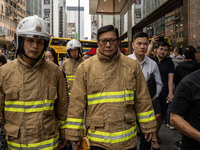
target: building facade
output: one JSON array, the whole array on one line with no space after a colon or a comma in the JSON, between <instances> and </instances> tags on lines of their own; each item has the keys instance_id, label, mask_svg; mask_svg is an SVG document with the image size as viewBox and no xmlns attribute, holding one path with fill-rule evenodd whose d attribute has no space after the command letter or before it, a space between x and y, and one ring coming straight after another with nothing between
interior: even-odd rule
<instances>
[{"instance_id":1,"label":"building facade","mask_svg":"<svg viewBox=\"0 0 200 150\"><path fill-rule=\"evenodd\" d=\"M49 19L50 27L50 32L51 36L58 37L65 37L66 21L66 0L48 0L49 1L48 4L44 4L47 6L43 7L47 9L44 9L44 13L46 11L47 13L45 13L47 15L45 16L49 15L49 17L45 18L46 20ZM48 11L50 11L50 13L48 14ZM47 0L43 0L46 1L47 1Z\"/></svg>"},{"instance_id":2,"label":"building facade","mask_svg":"<svg viewBox=\"0 0 200 150\"><path fill-rule=\"evenodd\" d=\"M0 48L6 56L7 55L12 55L13 52L14 54L14 45L13 39L14 41L14 35L16 31L16 28L21 19L23 19L26 15L26 0L0 0L0 7L1 5L0 12Z\"/></svg>"},{"instance_id":3,"label":"building facade","mask_svg":"<svg viewBox=\"0 0 200 150\"><path fill-rule=\"evenodd\" d=\"M26 0L26 16L39 15L37 16L42 17L42 10L43 0Z\"/></svg>"},{"instance_id":4,"label":"building facade","mask_svg":"<svg viewBox=\"0 0 200 150\"><path fill-rule=\"evenodd\" d=\"M79 11L79 7L75 6L67 6L67 30L66 34L67 33L66 37L68 38L83 39L84 39L84 7L80 7L80 9ZM80 19L78 15L78 14L79 12L80 11ZM79 18L80 20L80 25L79 22ZM80 33L77 32L81 31L80 32ZM77 36L81 35L80 36L80 37Z\"/></svg>"}]
</instances>

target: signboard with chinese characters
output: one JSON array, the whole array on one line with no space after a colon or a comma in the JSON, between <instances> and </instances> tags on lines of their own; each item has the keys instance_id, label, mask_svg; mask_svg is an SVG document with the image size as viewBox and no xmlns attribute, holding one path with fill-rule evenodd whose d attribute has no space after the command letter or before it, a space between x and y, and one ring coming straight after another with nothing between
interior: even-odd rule
<instances>
[{"instance_id":1,"label":"signboard with chinese characters","mask_svg":"<svg viewBox=\"0 0 200 150\"><path fill-rule=\"evenodd\" d=\"M50 0L44 0L44 4L50 4Z\"/></svg>"}]
</instances>

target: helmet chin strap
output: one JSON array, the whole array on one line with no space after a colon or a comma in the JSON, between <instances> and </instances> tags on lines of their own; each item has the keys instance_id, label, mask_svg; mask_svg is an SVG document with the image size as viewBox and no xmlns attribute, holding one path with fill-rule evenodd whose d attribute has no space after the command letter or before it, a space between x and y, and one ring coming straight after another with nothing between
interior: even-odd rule
<instances>
[{"instance_id":1,"label":"helmet chin strap","mask_svg":"<svg viewBox=\"0 0 200 150\"><path fill-rule=\"evenodd\" d=\"M79 54L77 58L75 58L75 59L77 62L80 58Z\"/></svg>"},{"instance_id":2,"label":"helmet chin strap","mask_svg":"<svg viewBox=\"0 0 200 150\"><path fill-rule=\"evenodd\" d=\"M26 54L23 48L22 50L22 54L29 59L34 61L38 61L42 56L44 51L44 49L41 55L35 59L30 57L27 55Z\"/></svg>"}]
</instances>

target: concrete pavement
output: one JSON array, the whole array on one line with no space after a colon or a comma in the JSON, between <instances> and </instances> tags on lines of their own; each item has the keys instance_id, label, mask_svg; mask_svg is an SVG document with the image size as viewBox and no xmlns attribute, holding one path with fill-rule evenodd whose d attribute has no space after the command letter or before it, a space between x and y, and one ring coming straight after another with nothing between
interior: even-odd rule
<instances>
[{"instance_id":1,"label":"concrete pavement","mask_svg":"<svg viewBox=\"0 0 200 150\"><path fill-rule=\"evenodd\" d=\"M172 130L167 127L166 124L162 124L162 126L159 132L159 136L161 140L162 143L160 144L161 148L160 150L179 150L179 146L178 148L175 144L176 141L180 141L181 139L181 134L176 130ZM137 148L139 150L139 146L138 145ZM137 144L139 145L139 143Z\"/></svg>"}]
</instances>

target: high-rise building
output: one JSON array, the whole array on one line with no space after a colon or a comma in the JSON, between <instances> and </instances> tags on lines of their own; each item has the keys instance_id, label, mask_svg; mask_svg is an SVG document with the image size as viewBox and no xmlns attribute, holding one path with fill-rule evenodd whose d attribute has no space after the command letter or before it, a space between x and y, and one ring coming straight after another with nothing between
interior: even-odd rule
<instances>
[{"instance_id":1,"label":"high-rise building","mask_svg":"<svg viewBox=\"0 0 200 150\"><path fill-rule=\"evenodd\" d=\"M80 7L80 10L79 9L79 7L75 6L67 6L67 37L69 38L84 39L84 7ZM78 14L79 12L80 11L80 25L79 25L78 21L79 23L79 18ZM80 33L77 32L81 31L80 32ZM80 36L80 37L77 36L81 35Z\"/></svg>"},{"instance_id":2,"label":"high-rise building","mask_svg":"<svg viewBox=\"0 0 200 150\"><path fill-rule=\"evenodd\" d=\"M0 0L0 49L4 50L3 51L3 53L8 54L12 52L11 50L14 50L13 42L14 38L14 35L16 31L16 28L21 19L23 19L26 15L26 0Z\"/></svg>"},{"instance_id":3,"label":"high-rise building","mask_svg":"<svg viewBox=\"0 0 200 150\"><path fill-rule=\"evenodd\" d=\"M47 21L49 22L50 20L50 0L43 0L42 5L42 18Z\"/></svg>"},{"instance_id":4,"label":"high-rise building","mask_svg":"<svg viewBox=\"0 0 200 150\"><path fill-rule=\"evenodd\" d=\"M37 16L42 17L42 3L43 5L42 0L26 0L26 16L39 15Z\"/></svg>"},{"instance_id":5,"label":"high-rise building","mask_svg":"<svg viewBox=\"0 0 200 150\"><path fill-rule=\"evenodd\" d=\"M50 34L55 37L65 37L66 21L66 10L65 12L66 8L65 3L66 0L52 0L47 4L50 4L50 17L49 15L50 23ZM49 10L44 10L47 11Z\"/></svg>"}]
</instances>

